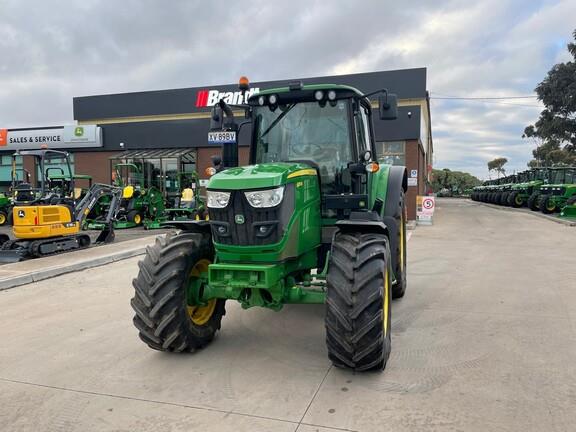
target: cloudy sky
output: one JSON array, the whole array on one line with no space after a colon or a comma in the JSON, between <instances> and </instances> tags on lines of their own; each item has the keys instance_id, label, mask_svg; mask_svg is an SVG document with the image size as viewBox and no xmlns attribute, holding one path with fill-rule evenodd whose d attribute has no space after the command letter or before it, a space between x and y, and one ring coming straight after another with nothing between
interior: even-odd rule
<instances>
[{"instance_id":1,"label":"cloudy sky","mask_svg":"<svg viewBox=\"0 0 576 432\"><path fill-rule=\"evenodd\" d=\"M34 1L0 0L0 128L72 124L72 96L199 86L235 82L239 75L245 74L255 81L418 67L428 67L428 88L432 96L487 97L533 95L533 89L554 63L570 60L565 46L576 26L576 0L562 0L394 1L335 1L293 0L289 2L261 1L174 1L130 0ZM508 171L524 169L530 157L531 143L521 139L523 128L537 119L540 108L535 98L487 102L432 99L433 134L435 145L435 167L466 170L482 177L487 177L486 162L498 156L508 157Z\"/></svg>"}]
</instances>

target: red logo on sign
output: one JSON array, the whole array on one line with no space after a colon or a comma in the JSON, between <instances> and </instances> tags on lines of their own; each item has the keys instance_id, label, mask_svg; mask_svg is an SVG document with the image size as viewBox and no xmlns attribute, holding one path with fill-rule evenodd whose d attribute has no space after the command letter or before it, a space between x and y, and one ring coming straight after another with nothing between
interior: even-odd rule
<instances>
[{"instance_id":1,"label":"red logo on sign","mask_svg":"<svg viewBox=\"0 0 576 432\"><path fill-rule=\"evenodd\" d=\"M206 107L207 105L208 97L209 93L208 90L201 90L197 92L196 107Z\"/></svg>"},{"instance_id":2,"label":"red logo on sign","mask_svg":"<svg viewBox=\"0 0 576 432\"><path fill-rule=\"evenodd\" d=\"M6 129L0 129L0 146L7 146L7 136L8 130Z\"/></svg>"}]
</instances>

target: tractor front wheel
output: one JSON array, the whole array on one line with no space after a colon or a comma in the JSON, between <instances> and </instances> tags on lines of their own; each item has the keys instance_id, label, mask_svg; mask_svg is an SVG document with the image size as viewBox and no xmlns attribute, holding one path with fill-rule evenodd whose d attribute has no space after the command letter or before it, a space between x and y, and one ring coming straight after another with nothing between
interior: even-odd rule
<instances>
[{"instance_id":1,"label":"tractor front wheel","mask_svg":"<svg viewBox=\"0 0 576 432\"><path fill-rule=\"evenodd\" d=\"M550 214L555 212L558 211L555 201L553 200L551 195L546 195L540 198L540 210L545 214Z\"/></svg>"},{"instance_id":2,"label":"tractor front wheel","mask_svg":"<svg viewBox=\"0 0 576 432\"><path fill-rule=\"evenodd\" d=\"M209 236L195 233L182 233L177 235L169 234L165 238L159 237L154 245L147 248L146 256L139 264L140 270L137 278L133 280L135 294L130 303L135 312L133 323L139 331L140 338L151 348L162 351L181 352L192 352L205 346L212 341L216 333L220 329L222 317L225 313L225 299L217 299L200 301L203 285L207 280L208 265L214 260L214 250Z\"/></svg>"},{"instance_id":3,"label":"tractor front wheel","mask_svg":"<svg viewBox=\"0 0 576 432\"><path fill-rule=\"evenodd\" d=\"M0 210L0 226L5 225L7 223L8 219L7 213L6 212L2 210L1 212Z\"/></svg>"},{"instance_id":4,"label":"tractor front wheel","mask_svg":"<svg viewBox=\"0 0 576 432\"><path fill-rule=\"evenodd\" d=\"M127 214L127 221L133 223L138 226L141 225L143 220L142 215L139 210L130 210Z\"/></svg>"},{"instance_id":5,"label":"tractor front wheel","mask_svg":"<svg viewBox=\"0 0 576 432\"><path fill-rule=\"evenodd\" d=\"M337 236L333 242L327 276L326 313L325 323L328 354L330 359L335 366L361 371L372 370L383 370L389 357L391 348L391 290L390 251L387 237L379 234L344 233Z\"/></svg>"}]
</instances>

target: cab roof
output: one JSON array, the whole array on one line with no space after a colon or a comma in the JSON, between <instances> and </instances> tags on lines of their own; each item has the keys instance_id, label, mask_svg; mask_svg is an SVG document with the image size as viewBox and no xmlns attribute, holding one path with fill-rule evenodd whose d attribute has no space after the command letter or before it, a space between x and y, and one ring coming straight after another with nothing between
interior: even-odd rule
<instances>
[{"instance_id":1,"label":"cab roof","mask_svg":"<svg viewBox=\"0 0 576 432\"><path fill-rule=\"evenodd\" d=\"M356 88L347 85L331 84L328 83L324 84L313 84L303 85L299 88L292 88L291 90L290 84L285 87L280 87L262 90L252 95L249 99L249 101L255 101L260 96L274 94L285 94L300 95L308 93L309 94L317 90L325 91L334 90L338 92L344 92L348 93L348 96L355 96L361 98L363 97L363 93Z\"/></svg>"}]
</instances>

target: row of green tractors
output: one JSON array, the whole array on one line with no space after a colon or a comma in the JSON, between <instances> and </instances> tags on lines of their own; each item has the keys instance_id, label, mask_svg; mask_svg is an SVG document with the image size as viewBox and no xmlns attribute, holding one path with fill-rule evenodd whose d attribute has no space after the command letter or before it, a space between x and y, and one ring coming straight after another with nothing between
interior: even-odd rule
<instances>
[{"instance_id":1,"label":"row of green tractors","mask_svg":"<svg viewBox=\"0 0 576 432\"><path fill-rule=\"evenodd\" d=\"M527 171L493 180L488 181L474 189L471 195L471 200L516 208L526 207L533 211L540 211L546 214L558 213L561 218L576 218L576 167L557 167L555 168L535 168Z\"/></svg>"}]
</instances>

